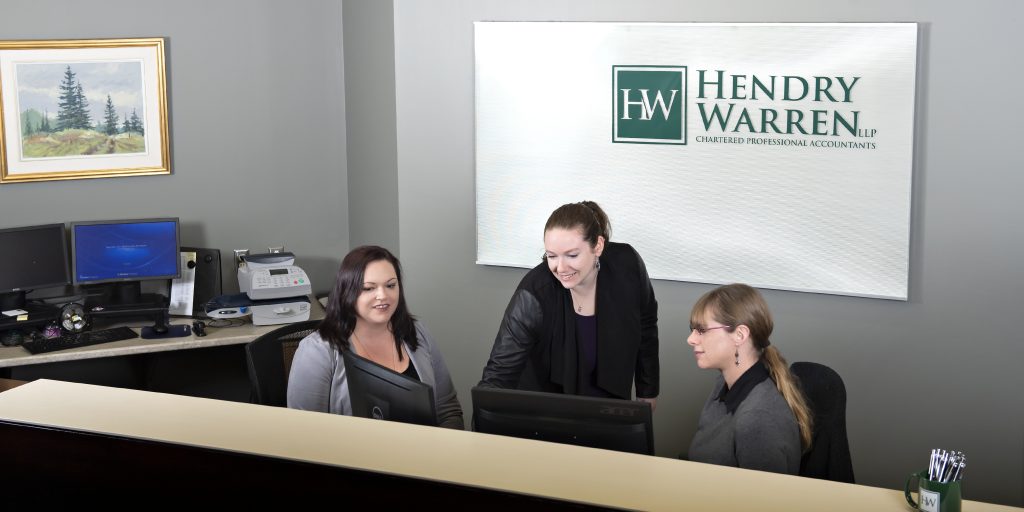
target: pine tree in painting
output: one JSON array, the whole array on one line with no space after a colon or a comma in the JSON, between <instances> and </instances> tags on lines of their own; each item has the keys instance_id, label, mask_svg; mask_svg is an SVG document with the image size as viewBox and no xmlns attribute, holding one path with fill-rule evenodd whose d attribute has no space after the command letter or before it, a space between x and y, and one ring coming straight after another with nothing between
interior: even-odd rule
<instances>
[{"instance_id":1,"label":"pine tree in painting","mask_svg":"<svg viewBox=\"0 0 1024 512\"><path fill-rule=\"evenodd\" d=\"M115 135L118 131L118 120L111 96L108 93L104 116L105 132L108 135Z\"/></svg>"},{"instance_id":2,"label":"pine tree in painting","mask_svg":"<svg viewBox=\"0 0 1024 512\"><path fill-rule=\"evenodd\" d=\"M92 128L91 116L88 110L88 102L83 93L81 82L78 82L76 86L77 106L76 118L77 120L75 128L89 129Z\"/></svg>"},{"instance_id":3,"label":"pine tree in painting","mask_svg":"<svg viewBox=\"0 0 1024 512\"><path fill-rule=\"evenodd\" d=\"M143 124L141 120L138 116L134 108L129 122L131 127L131 130L138 133L142 136L144 133Z\"/></svg>"},{"instance_id":4,"label":"pine tree in painting","mask_svg":"<svg viewBox=\"0 0 1024 512\"><path fill-rule=\"evenodd\" d=\"M70 66L67 66L63 79L59 86L59 95L57 121L57 130L60 131L75 128L78 120L77 115L79 111L79 107L78 103L79 97L75 79L75 73L71 71Z\"/></svg>"}]
</instances>

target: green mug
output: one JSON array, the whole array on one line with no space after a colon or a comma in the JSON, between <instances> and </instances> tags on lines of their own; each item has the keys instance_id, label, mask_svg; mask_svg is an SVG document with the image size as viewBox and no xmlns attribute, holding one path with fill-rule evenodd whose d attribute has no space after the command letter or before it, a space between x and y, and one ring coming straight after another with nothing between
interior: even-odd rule
<instances>
[{"instance_id":1,"label":"green mug","mask_svg":"<svg viewBox=\"0 0 1024 512\"><path fill-rule=\"evenodd\" d=\"M959 481L943 483L927 479L927 470L909 475L905 485L905 497L907 501L914 509L926 512L961 512L961 490ZM914 501L911 495L911 483L916 477L918 481L918 499L920 503Z\"/></svg>"}]
</instances>

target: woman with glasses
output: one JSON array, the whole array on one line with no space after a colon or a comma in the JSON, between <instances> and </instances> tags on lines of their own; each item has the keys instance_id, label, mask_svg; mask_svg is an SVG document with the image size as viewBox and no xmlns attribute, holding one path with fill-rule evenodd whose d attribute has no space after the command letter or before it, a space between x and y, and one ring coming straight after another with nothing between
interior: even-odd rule
<instances>
[{"instance_id":1,"label":"woman with glasses","mask_svg":"<svg viewBox=\"0 0 1024 512\"><path fill-rule=\"evenodd\" d=\"M691 332L686 342L693 348L698 368L719 370L716 382L699 418L698 427L689 450L689 459L693 461L782 473L798 474L802 452L811 446L812 416L804 398L780 353L769 341L773 326L771 315L761 294L752 287L742 284L730 284L710 291L700 298L692 309L690 323Z\"/></svg>"},{"instance_id":2,"label":"woman with glasses","mask_svg":"<svg viewBox=\"0 0 1024 512\"><path fill-rule=\"evenodd\" d=\"M626 399L630 399L634 382L636 397L654 403L659 391L657 303L643 260L629 244L610 242L610 226L607 215L595 202L585 201L561 206L551 214L545 226L543 261L522 279L505 312L480 384L486 386Z\"/></svg>"}]
</instances>

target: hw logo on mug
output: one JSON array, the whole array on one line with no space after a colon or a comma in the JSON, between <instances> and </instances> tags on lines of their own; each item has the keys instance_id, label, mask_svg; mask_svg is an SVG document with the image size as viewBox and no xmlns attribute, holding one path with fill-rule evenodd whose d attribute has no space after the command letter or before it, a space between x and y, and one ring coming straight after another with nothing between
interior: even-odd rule
<instances>
[{"instance_id":1,"label":"hw logo on mug","mask_svg":"<svg viewBox=\"0 0 1024 512\"><path fill-rule=\"evenodd\" d=\"M686 66L637 66L613 66L613 142L622 143L670 144L686 145Z\"/></svg>"},{"instance_id":2,"label":"hw logo on mug","mask_svg":"<svg viewBox=\"0 0 1024 512\"><path fill-rule=\"evenodd\" d=\"M937 492L919 489L920 510L924 512L941 512L939 507L941 495Z\"/></svg>"}]
</instances>

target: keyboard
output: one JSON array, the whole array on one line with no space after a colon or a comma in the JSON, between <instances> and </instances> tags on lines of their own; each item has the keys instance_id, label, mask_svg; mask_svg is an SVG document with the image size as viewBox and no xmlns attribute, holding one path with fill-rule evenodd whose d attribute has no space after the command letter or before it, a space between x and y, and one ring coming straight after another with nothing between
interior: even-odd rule
<instances>
[{"instance_id":1,"label":"keyboard","mask_svg":"<svg viewBox=\"0 0 1024 512\"><path fill-rule=\"evenodd\" d=\"M109 329L88 331L77 333L64 333L58 338L42 339L26 342L22 346L33 354L37 354L93 345L140 337L135 331L127 327L119 327Z\"/></svg>"}]
</instances>

